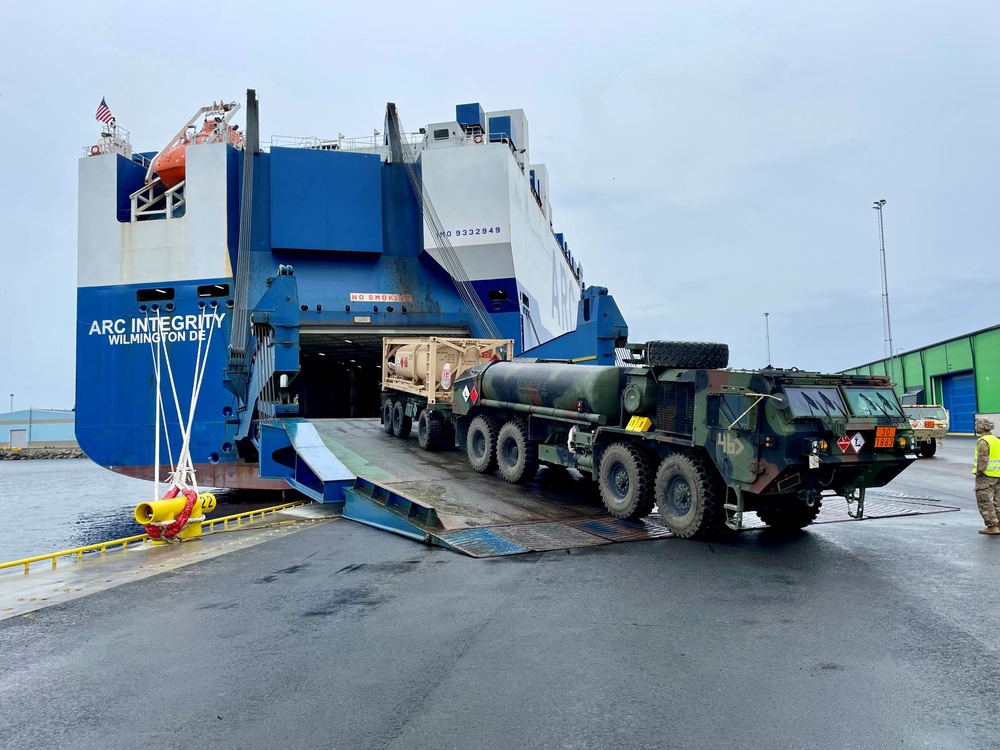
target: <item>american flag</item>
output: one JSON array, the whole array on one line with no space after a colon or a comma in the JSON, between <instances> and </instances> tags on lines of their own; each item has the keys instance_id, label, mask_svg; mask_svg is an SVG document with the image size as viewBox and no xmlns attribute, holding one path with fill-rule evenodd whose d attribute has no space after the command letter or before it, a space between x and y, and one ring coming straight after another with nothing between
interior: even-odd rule
<instances>
[{"instance_id":1,"label":"american flag","mask_svg":"<svg viewBox=\"0 0 1000 750\"><path fill-rule=\"evenodd\" d=\"M102 97L101 103L97 109L96 115L96 119L101 122L107 124L115 119L104 98Z\"/></svg>"}]
</instances>

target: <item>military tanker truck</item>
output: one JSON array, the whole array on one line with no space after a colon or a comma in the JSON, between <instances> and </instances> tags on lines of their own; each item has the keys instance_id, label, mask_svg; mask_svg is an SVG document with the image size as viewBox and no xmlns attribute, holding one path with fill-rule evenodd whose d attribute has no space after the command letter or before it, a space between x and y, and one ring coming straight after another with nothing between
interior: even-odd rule
<instances>
[{"instance_id":1,"label":"military tanker truck","mask_svg":"<svg viewBox=\"0 0 1000 750\"><path fill-rule=\"evenodd\" d=\"M826 495L844 496L852 517L862 517L866 488L884 486L914 460L911 449L912 430L886 377L817 374L796 369L728 370L728 347L723 344L656 341L630 347L634 358L623 367L592 366L554 362L494 361L477 364L455 378L451 414L456 446L464 447L471 465L478 473L496 472L512 484L531 481L541 465L571 467L597 483L606 511L621 519L638 520L658 508L662 522L678 537L706 537L739 525L743 512L754 511L767 525L786 530L803 528L816 518Z\"/></svg>"}]
</instances>

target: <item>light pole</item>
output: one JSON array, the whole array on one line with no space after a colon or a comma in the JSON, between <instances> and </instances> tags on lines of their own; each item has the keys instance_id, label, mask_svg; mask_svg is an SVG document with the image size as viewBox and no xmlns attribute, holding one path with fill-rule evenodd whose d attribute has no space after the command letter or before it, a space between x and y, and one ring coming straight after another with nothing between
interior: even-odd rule
<instances>
[{"instance_id":1,"label":"light pole","mask_svg":"<svg viewBox=\"0 0 1000 750\"><path fill-rule=\"evenodd\" d=\"M767 361L767 367L770 368L771 366L770 344L769 341L769 312L764 312L765 322L766 341Z\"/></svg>"},{"instance_id":2,"label":"light pole","mask_svg":"<svg viewBox=\"0 0 1000 750\"><path fill-rule=\"evenodd\" d=\"M886 263L882 209L886 203L885 198L873 202L873 208L878 212L878 222L880 245L880 255L882 290L882 300L884 331L884 344L886 356L889 360L891 373L891 382L895 387L895 371L891 330L889 303L887 282Z\"/></svg>"},{"instance_id":3,"label":"light pole","mask_svg":"<svg viewBox=\"0 0 1000 750\"><path fill-rule=\"evenodd\" d=\"M14 395L16 394L11 393L10 396L10 411L13 412L13 403Z\"/></svg>"}]
</instances>

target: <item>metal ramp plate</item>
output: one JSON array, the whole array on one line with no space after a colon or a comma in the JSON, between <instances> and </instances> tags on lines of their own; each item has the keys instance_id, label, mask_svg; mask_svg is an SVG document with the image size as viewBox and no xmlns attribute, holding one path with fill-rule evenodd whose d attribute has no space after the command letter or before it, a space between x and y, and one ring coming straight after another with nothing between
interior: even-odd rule
<instances>
[{"instance_id":1,"label":"metal ramp plate","mask_svg":"<svg viewBox=\"0 0 1000 750\"><path fill-rule=\"evenodd\" d=\"M289 418L262 422L258 446L260 451L260 474L262 478L282 479L291 487L320 503L343 504L343 488L355 480L355 475L327 448L313 424L301 418Z\"/></svg>"},{"instance_id":2,"label":"metal ramp plate","mask_svg":"<svg viewBox=\"0 0 1000 750\"><path fill-rule=\"evenodd\" d=\"M540 522L542 523L522 524L491 528L494 532L500 534L531 551L546 551L603 545L611 542L607 539L591 534L567 524L558 522Z\"/></svg>"},{"instance_id":3,"label":"metal ramp plate","mask_svg":"<svg viewBox=\"0 0 1000 750\"><path fill-rule=\"evenodd\" d=\"M433 542L478 558L586 547L597 546L612 543L608 539L586 532L568 523L556 522L531 523L469 529L458 529L445 531L432 535Z\"/></svg>"},{"instance_id":4,"label":"metal ramp plate","mask_svg":"<svg viewBox=\"0 0 1000 750\"><path fill-rule=\"evenodd\" d=\"M637 521L627 521L611 516L607 516L602 518L581 520L569 522L572 526L588 533L602 537L612 542L630 542L664 538L672 536L671 532L664 526L658 517L653 516Z\"/></svg>"},{"instance_id":5,"label":"metal ramp plate","mask_svg":"<svg viewBox=\"0 0 1000 750\"><path fill-rule=\"evenodd\" d=\"M479 558L666 538L672 536L655 513L639 522L628 522L608 516L591 481L584 480L575 472L542 469L535 481L522 485L511 485L494 476L475 474L461 451L423 452L413 437L404 441L384 433L377 419L310 420L322 445L341 466L359 476L353 487L345 487L345 517ZM942 505L931 498L907 495L880 489L867 492L865 520L957 511L958 507ZM826 497L816 524L851 521L844 498ZM765 527L752 511L743 515L742 531ZM309 447L320 447L310 438Z\"/></svg>"},{"instance_id":6,"label":"metal ramp plate","mask_svg":"<svg viewBox=\"0 0 1000 750\"><path fill-rule=\"evenodd\" d=\"M459 529L444 531L434 535L435 541L441 545L458 552L462 552L472 557L481 558L519 554L531 551L524 547L496 533L488 528L473 528L471 529Z\"/></svg>"},{"instance_id":7,"label":"metal ramp plate","mask_svg":"<svg viewBox=\"0 0 1000 750\"><path fill-rule=\"evenodd\" d=\"M959 507L942 504L929 498L919 498L902 494L868 490L863 520L873 520L899 517L924 515L960 511ZM857 520L850 517L847 512L848 508L846 501L840 497L824 497L822 509L813 525L844 522ZM742 530L749 530L766 528L765 524L752 512L744 513Z\"/></svg>"}]
</instances>

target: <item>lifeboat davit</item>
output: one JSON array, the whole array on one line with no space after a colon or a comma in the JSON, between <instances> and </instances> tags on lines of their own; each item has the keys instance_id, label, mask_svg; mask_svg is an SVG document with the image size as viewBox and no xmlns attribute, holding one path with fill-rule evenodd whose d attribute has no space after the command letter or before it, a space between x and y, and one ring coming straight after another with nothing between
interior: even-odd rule
<instances>
[{"instance_id":1,"label":"lifeboat davit","mask_svg":"<svg viewBox=\"0 0 1000 750\"><path fill-rule=\"evenodd\" d=\"M155 172L166 189L173 188L185 179L185 161L187 146L198 144L224 142L239 148L243 146L243 135L238 130L238 126L229 124L229 119L239 107L235 103L231 105L215 104L211 107L203 108L152 161L147 176L148 183ZM192 123L202 113L207 112L200 132Z\"/></svg>"}]
</instances>

